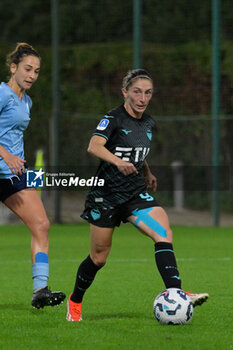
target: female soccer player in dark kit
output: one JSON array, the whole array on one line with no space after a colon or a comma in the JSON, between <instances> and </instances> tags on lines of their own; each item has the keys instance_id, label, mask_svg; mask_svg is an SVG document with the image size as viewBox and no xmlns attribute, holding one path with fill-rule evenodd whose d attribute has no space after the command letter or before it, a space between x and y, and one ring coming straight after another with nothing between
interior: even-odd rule
<instances>
[{"instance_id":1,"label":"female soccer player in dark kit","mask_svg":"<svg viewBox=\"0 0 233 350\"><path fill-rule=\"evenodd\" d=\"M0 200L20 218L32 233L31 248L33 288L33 293L31 303L33 307L40 308L49 305L53 306L62 303L65 298L65 294L61 292L53 292L48 288L47 283L49 275L49 265L48 258L49 242L48 233L50 224L48 219L42 202L35 189L30 188L26 188L26 170L27 166L24 157L24 152L23 133L29 124L30 118L30 111L32 104L31 98L26 93L36 81L40 72L41 59L36 50L31 46L26 43L18 43L14 51L7 56L7 64L10 74L10 80L6 83L2 82L0 86Z\"/></svg>"},{"instance_id":2,"label":"female soccer player in dark kit","mask_svg":"<svg viewBox=\"0 0 233 350\"><path fill-rule=\"evenodd\" d=\"M93 187L87 196L84 212L81 216L90 223L90 232L91 236L90 253L86 259L81 263L78 269L74 289L67 302L67 321L82 321L82 301L85 293L92 283L98 270L104 266L112 245L112 237L115 226L119 226L121 222L128 222L134 225L144 234L151 238L155 245L155 261L166 288L182 288L172 243L172 232L166 212L154 198L146 190L151 187L155 192L157 185L156 178L151 172L146 159L149 152L152 138L152 131L155 126L155 122L145 111L152 97L153 91L153 81L148 72L142 69L128 71L123 80L122 93L124 97L124 104L107 113L98 125L89 143L88 152L96 157L100 158L101 162L96 174L100 178L105 180L105 186ZM208 293L196 294L188 293L194 306L202 304L208 297Z\"/></svg>"}]
</instances>

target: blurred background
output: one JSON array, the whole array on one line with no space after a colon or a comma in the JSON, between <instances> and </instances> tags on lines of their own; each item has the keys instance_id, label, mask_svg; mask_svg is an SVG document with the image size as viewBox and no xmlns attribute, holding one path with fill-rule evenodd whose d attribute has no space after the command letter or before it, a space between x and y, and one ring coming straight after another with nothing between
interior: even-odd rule
<instances>
[{"instance_id":1,"label":"blurred background","mask_svg":"<svg viewBox=\"0 0 233 350\"><path fill-rule=\"evenodd\" d=\"M218 0L219 7L217 21L219 48L218 56L220 64L219 87L219 102L217 122L213 127L213 7L217 1L199 0L192 1L126 0L80 0L76 2L59 1L31 0L18 1L0 0L1 35L0 40L0 71L1 81L6 81L8 73L5 64L6 53L14 49L16 42L29 42L42 56L42 69L38 80L29 93L33 101L33 107L31 111L31 122L25 134L25 154L31 168L34 167L37 150L42 149L47 167L59 164L61 169L75 169L81 173L91 174L98 161L88 155L86 151L90 137L100 118L110 109L122 103L121 86L122 79L129 69L143 67L151 73L155 84L155 92L148 111L156 121L158 130L153 139L152 147L148 161L158 180L157 198L168 210L172 223L203 224L232 224L233 202L232 168L233 160L233 9L232 0ZM85 196L85 189L76 191L42 192L42 197L51 220L61 222L80 222L79 216ZM219 189L213 196L213 164L220 165L217 176ZM13 220L13 216L1 206L1 220ZM212 161L217 153L217 164ZM217 125L217 133L213 129ZM217 148L215 156L213 148Z\"/></svg>"}]
</instances>

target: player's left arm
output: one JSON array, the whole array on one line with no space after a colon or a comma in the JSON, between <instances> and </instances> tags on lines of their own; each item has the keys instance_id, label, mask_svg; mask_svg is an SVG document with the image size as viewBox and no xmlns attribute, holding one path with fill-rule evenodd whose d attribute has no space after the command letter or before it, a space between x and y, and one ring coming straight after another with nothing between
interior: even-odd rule
<instances>
[{"instance_id":1,"label":"player's left arm","mask_svg":"<svg viewBox=\"0 0 233 350\"><path fill-rule=\"evenodd\" d=\"M147 187L147 188L151 188L154 191L156 191L157 187L157 179L151 172L148 164L146 160L143 165L143 172Z\"/></svg>"}]
</instances>

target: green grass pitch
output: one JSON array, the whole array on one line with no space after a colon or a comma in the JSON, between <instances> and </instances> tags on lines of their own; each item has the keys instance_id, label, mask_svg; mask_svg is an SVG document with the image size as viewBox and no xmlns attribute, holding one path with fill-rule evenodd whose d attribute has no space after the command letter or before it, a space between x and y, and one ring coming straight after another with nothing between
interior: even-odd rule
<instances>
[{"instance_id":1,"label":"green grass pitch","mask_svg":"<svg viewBox=\"0 0 233 350\"><path fill-rule=\"evenodd\" d=\"M106 265L98 274L94 283L86 294L83 305L83 323L66 322L66 303L57 307L48 307L41 310L33 309L30 304L32 291L30 252L30 234L24 226L0 226L0 349L7 350L76 349L105 350L166 349L181 350L185 349L194 350L226 350L233 349L232 326L233 313L232 302L233 287L232 266L233 228L221 228L173 227L174 237L174 246L184 289L196 292L209 292L210 298L207 303L194 309L194 315L190 324L181 326L162 326L154 319L152 306L155 296L165 288L154 262L154 249L152 241L138 232L135 228L127 224L116 230L113 239L113 247ZM55 225L50 228L50 274L49 285L54 290L62 290L68 295L72 291L78 265L89 253L89 229L87 224L81 225Z\"/></svg>"}]
</instances>

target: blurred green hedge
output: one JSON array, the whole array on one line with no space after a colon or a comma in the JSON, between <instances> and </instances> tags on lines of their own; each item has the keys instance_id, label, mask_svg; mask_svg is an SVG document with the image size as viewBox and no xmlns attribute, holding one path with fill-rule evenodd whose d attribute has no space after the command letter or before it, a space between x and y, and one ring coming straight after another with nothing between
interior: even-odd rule
<instances>
[{"instance_id":1,"label":"blurred green hedge","mask_svg":"<svg viewBox=\"0 0 233 350\"><path fill-rule=\"evenodd\" d=\"M211 47L209 42L192 42L192 43L176 45L159 45L152 43L144 43L143 50L143 67L151 73L154 80L155 92L148 111L157 120L158 132L153 139L150 161L153 165L168 165L175 160L182 160L185 165L211 165L211 157ZM61 98L60 125L60 164L68 166L76 164L91 165L96 161L86 154L88 142L97 122L109 109L122 103L121 88L122 79L128 70L132 68L132 45L127 43L118 43L114 44L106 43L100 43L63 46L60 50L60 94ZM49 157L50 123L52 107L51 90L52 75L51 70L51 47L36 47L42 57L42 68L38 81L29 93L33 101L30 126L25 133L25 140L26 158L33 165L36 149L44 148L48 165L50 164ZM233 56L233 47L231 42L223 42L221 52L221 83L221 117L221 165L233 165L232 138L233 120L225 117L233 115L233 99L232 94L233 72L232 68ZM6 54L13 47L1 46L0 51L1 62L0 67L1 80L6 81L7 72L5 66L4 58ZM232 209L232 200L227 201Z\"/></svg>"}]
</instances>

